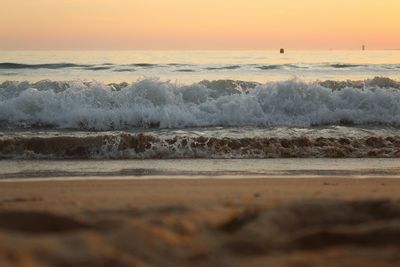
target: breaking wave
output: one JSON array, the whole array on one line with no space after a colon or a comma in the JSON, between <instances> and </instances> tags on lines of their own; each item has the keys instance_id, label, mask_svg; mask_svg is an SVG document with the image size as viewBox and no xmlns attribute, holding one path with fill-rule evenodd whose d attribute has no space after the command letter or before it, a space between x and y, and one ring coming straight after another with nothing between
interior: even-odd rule
<instances>
[{"instance_id":1,"label":"breaking wave","mask_svg":"<svg viewBox=\"0 0 400 267\"><path fill-rule=\"evenodd\" d=\"M379 77L365 81L327 81L307 83L297 79L285 81L261 84L253 82L235 81L230 80L208 81L186 85L152 79L144 79L133 83L105 84L98 82L85 82L79 81L61 82L45 80L36 83L22 82L5 82L0 85L0 126L7 129L24 128L47 127L63 129L106 130L127 129L141 127L174 128L220 126L288 126L307 127L321 125L339 125L343 124L366 125L372 124L400 126L400 83L388 78Z\"/></svg>"},{"instance_id":2,"label":"breaking wave","mask_svg":"<svg viewBox=\"0 0 400 267\"><path fill-rule=\"evenodd\" d=\"M182 158L309 158L369 158L373 157L380 158L400 158L400 136L392 136L325 137L321 136L265 137L218 137L185 135L165 136L149 133L143 133L111 132L85 135L59 133L53 136L39 135L29 135L19 134L0 137L0 159L117 159L159 159Z\"/></svg>"}]
</instances>

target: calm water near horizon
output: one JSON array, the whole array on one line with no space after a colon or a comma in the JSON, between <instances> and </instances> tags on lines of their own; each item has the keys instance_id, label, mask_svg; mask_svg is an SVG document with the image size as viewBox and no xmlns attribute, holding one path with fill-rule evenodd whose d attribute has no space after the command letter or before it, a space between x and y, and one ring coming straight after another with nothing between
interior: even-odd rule
<instances>
[{"instance_id":1,"label":"calm water near horizon","mask_svg":"<svg viewBox=\"0 0 400 267\"><path fill-rule=\"evenodd\" d=\"M115 82L132 82L144 77L154 77L184 83L198 82L205 79L211 80L230 79L263 82L291 79L295 77L308 81L332 79L337 80L357 80L383 76L400 79L400 50L366 51L295 51L287 50L285 54L279 54L279 51L0 51L0 81L12 80L36 82L43 79L58 80L62 81L79 79L88 81L95 80L108 83ZM12 65L4 63L16 63Z\"/></svg>"}]
</instances>

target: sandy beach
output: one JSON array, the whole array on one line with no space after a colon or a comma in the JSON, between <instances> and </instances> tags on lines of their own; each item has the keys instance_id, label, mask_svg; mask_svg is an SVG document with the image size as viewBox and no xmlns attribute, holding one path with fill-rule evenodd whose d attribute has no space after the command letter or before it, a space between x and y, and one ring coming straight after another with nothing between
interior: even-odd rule
<instances>
[{"instance_id":1,"label":"sandy beach","mask_svg":"<svg viewBox=\"0 0 400 267\"><path fill-rule=\"evenodd\" d=\"M86 180L42 181L6 181L0 183L0 266L234 266L400 266L400 233L400 180L389 178L350 179L342 178L301 178L191 179L125 179L101 180L94 178Z\"/></svg>"}]
</instances>

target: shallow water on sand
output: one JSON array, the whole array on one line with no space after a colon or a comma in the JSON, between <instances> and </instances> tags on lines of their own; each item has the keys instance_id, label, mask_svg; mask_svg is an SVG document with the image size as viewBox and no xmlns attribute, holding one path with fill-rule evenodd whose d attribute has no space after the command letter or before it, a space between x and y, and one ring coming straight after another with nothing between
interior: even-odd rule
<instances>
[{"instance_id":1,"label":"shallow water on sand","mask_svg":"<svg viewBox=\"0 0 400 267\"><path fill-rule=\"evenodd\" d=\"M280 177L345 177L349 178L388 177L400 177L400 164L398 159L242 159L238 160L232 159L217 160L203 159L187 159L183 160L93 160L89 161L83 160L59 160L55 161L39 160L6 160L0 161L0 179L4 180L25 178L43 179L47 178L56 179L85 179L90 178L117 179L126 178L133 179L138 178L142 179L161 178L217 178Z\"/></svg>"}]
</instances>

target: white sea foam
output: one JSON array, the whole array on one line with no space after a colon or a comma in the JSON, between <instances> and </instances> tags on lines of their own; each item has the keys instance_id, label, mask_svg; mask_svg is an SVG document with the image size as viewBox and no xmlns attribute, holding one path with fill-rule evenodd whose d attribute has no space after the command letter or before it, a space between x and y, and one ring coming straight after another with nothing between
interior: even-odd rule
<instances>
[{"instance_id":1,"label":"white sea foam","mask_svg":"<svg viewBox=\"0 0 400 267\"><path fill-rule=\"evenodd\" d=\"M330 125L348 123L363 125L371 124L400 125L400 90L383 84L368 82L355 86L350 83L344 84L344 88L337 90L325 87L324 83L308 83L298 80L292 80L262 84L248 84L241 82L226 81L197 83L189 85L183 85L152 79L143 79L131 84L109 85L98 82L84 82L78 81L66 82L44 81L38 83L18 82L5 82L0 85L0 125L10 128L48 126L59 128L94 129L99 130L122 129L137 127L181 128L186 127L221 126L295 126L308 127L314 125Z\"/></svg>"}]
</instances>

